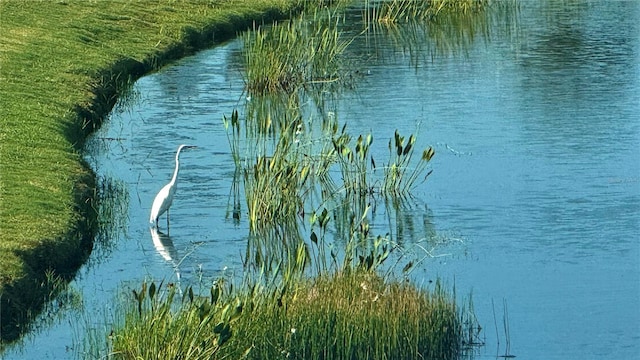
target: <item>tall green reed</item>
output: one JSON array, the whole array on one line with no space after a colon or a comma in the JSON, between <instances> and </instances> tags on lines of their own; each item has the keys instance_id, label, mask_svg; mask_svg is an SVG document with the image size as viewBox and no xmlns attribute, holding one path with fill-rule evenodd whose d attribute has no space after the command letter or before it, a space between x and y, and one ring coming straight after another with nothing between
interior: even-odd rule
<instances>
[{"instance_id":1,"label":"tall green reed","mask_svg":"<svg viewBox=\"0 0 640 360\"><path fill-rule=\"evenodd\" d=\"M332 141L341 171L344 186L347 191L354 191L364 195L368 192L373 192L373 186L367 176L371 173L375 163L369 152L373 139L371 133L364 137L361 134L357 139L353 148L350 147L351 136L345 132L343 126L343 132Z\"/></svg>"},{"instance_id":2,"label":"tall green reed","mask_svg":"<svg viewBox=\"0 0 640 360\"><path fill-rule=\"evenodd\" d=\"M424 181L432 172L432 170L425 173L427 165L435 154L435 152L431 146L423 150L421 157L418 162L414 167L410 167L411 162L413 155L416 138L412 133L405 144L405 138L396 131L393 139L389 141L389 161L384 169L384 175L383 190L388 194L398 194L407 193L413 187L420 176L424 174Z\"/></svg>"}]
</instances>

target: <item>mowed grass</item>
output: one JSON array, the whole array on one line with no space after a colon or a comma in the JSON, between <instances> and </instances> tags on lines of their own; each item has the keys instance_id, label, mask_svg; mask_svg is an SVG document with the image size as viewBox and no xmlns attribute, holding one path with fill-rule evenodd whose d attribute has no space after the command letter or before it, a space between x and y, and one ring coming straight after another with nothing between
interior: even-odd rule
<instances>
[{"instance_id":1,"label":"mowed grass","mask_svg":"<svg viewBox=\"0 0 640 360\"><path fill-rule=\"evenodd\" d=\"M0 0L0 306L1 340L11 339L21 332L26 313L40 306L50 289L43 283L48 269L59 275L71 274L89 255L96 207L94 175L82 160L81 149L85 139L112 107L119 93L128 82L174 59L227 38L250 26L253 21L262 22L286 16L300 4L298 0L91 1L34 1Z\"/></svg>"}]
</instances>

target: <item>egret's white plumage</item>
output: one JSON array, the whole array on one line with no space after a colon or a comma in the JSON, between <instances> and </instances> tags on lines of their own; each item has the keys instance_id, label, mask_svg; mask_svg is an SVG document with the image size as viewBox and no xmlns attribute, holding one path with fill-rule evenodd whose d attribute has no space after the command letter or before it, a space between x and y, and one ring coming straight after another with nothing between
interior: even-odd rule
<instances>
[{"instance_id":1,"label":"egret's white plumage","mask_svg":"<svg viewBox=\"0 0 640 360\"><path fill-rule=\"evenodd\" d=\"M150 218L149 222L157 227L158 223L158 218L167 211L167 225L169 222L169 215L168 211L172 203L177 187L177 180L179 169L179 156L182 150L186 148L195 148L195 146L181 144L178 148L175 158L175 169L171 181L161 189L155 198L151 210Z\"/></svg>"}]
</instances>

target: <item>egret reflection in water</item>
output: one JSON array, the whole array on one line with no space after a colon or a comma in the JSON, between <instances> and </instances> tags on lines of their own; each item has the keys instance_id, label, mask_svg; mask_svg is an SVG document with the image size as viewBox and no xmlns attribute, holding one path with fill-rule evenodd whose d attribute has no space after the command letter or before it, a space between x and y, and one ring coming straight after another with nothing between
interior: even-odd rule
<instances>
[{"instance_id":1,"label":"egret reflection in water","mask_svg":"<svg viewBox=\"0 0 640 360\"><path fill-rule=\"evenodd\" d=\"M157 227L150 227L150 231L154 247L158 253L162 258L173 266L176 275L177 281L180 281L181 276L179 266L178 253L169 235L162 232L157 229Z\"/></svg>"}]
</instances>

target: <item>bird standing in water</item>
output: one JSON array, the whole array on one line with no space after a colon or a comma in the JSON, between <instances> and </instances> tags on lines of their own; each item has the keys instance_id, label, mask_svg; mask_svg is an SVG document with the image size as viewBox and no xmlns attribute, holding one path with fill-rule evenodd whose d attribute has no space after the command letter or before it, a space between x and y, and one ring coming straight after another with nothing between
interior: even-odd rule
<instances>
[{"instance_id":1,"label":"bird standing in water","mask_svg":"<svg viewBox=\"0 0 640 360\"><path fill-rule=\"evenodd\" d=\"M171 181L159 191L154 200L151 210L149 223L158 228L158 218L167 211L167 229L169 226L169 209L172 203L177 187L177 180L179 169L179 155L183 149L196 148L196 146L182 144L178 148L175 158L175 169Z\"/></svg>"}]
</instances>

